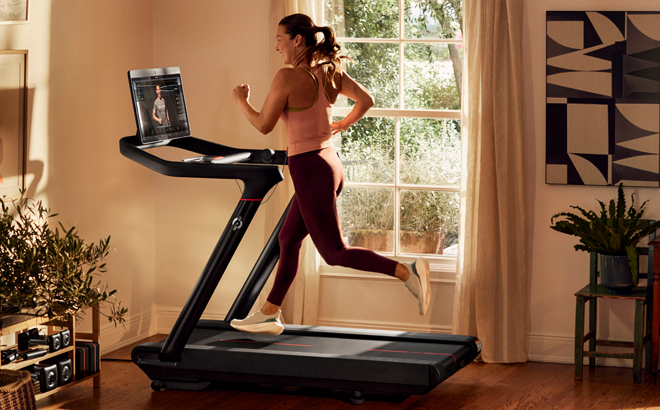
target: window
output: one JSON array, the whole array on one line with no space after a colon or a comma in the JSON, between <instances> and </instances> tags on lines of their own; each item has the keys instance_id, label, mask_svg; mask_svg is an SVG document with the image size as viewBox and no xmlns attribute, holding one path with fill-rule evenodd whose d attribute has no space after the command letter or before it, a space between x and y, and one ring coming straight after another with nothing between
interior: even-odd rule
<instances>
[{"instance_id":1,"label":"window","mask_svg":"<svg viewBox=\"0 0 660 410\"><path fill-rule=\"evenodd\" d=\"M455 257L457 252L459 197L461 170L461 138L462 20L461 0L325 0L325 23L333 27L346 54L356 61L346 69L349 74L368 89L375 99L375 105L364 118L348 130L335 136L334 142L340 153L346 174L346 184L338 204L343 233L349 245L364 247L393 256L422 254ZM333 114L340 118L350 111L351 102L344 99L337 102Z\"/></svg>"}]
</instances>

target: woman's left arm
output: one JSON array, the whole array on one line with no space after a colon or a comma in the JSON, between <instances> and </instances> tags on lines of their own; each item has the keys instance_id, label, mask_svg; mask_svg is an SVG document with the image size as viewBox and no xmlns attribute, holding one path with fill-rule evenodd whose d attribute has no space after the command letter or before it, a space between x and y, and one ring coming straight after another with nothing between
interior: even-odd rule
<instances>
[{"instance_id":1,"label":"woman's left arm","mask_svg":"<svg viewBox=\"0 0 660 410\"><path fill-rule=\"evenodd\" d=\"M288 90L286 74L283 69L278 72L272 84L268 95L265 101L261 111L256 110L249 102L250 90L248 84L239 85L233 90L232 97L251 124L263 134L267 134L273 130L279 119L281 114L286 106L288 97Z\"/></svg>"}]
</instances>

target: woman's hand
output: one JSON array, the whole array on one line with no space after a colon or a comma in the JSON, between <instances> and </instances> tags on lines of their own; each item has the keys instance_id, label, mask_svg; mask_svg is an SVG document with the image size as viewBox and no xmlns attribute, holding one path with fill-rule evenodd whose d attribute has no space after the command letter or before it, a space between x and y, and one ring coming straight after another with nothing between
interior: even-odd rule
<instances>
[{"instance_id":1,"label":"woman's hand","mask_svg":"<svg viewBox=\"0 0 660 410\"><path fill-rule=\"evenodd\" d=\"M249 85L245 84L242 84L238 86L233 90L232 97L233 99L236 104L240 104L242 101L246 101L249 100L250 90Z\"/></svg>"},{"instance_id":2,"label":"woman's hand","mask_svg":"<svg viewBox=\"0 0 660 410\"><path fill-rule=\"evenodd\" d=\"M336 122L332 122L331 127L331 131L333 135L340 132L345 131L350 127L348 126L346 126L340 121Z\"/></svg>"}]
</instances>

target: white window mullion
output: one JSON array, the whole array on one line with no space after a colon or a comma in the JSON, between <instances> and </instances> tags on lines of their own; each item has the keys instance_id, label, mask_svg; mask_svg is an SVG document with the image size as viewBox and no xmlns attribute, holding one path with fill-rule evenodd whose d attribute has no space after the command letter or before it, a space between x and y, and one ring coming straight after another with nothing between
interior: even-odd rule
<instances>
[{"instance_id":1,"label":"white window mullion","mask_svg":"<svg viewBox=\"0 0 660 410\"><path fill-rule=\"evenodd\" d=\"M401 204L400 199L400 191L398 187L400 183L400 164L399 160L400 156L400 129L401 117L395 117L395 158L394 162L395 170L395 179L394 198L395 202L394 217L394 255L400 255L400 245L399 241L400 233L400 208Z\"/></svg>"},{"instance_id":2,"label":"white window mullion","mask_svg":"<svg viewBox=\"0 0 660 410\"><path fill-rule=\"evenodd\" d=\"M398 45L399 56L398 63L398 108L372 108L364 116L394 119L395 144L394 151L394 182L383 183L365 182L346 182L346 186L351 186L365 188L377 188L394 190L394 243L393 249L395 257L400 257L402 251L400 242L401 230L401 220L402 190L431 191L450 193L456 193L460 191L460 186L422 185L414 185L402 182L400 172L402 167L400 162L402 149L401 126L402 119L409 118L440 120L463 120L461 110L406 109L405 86L405 72L406 62L405 53L407 44L425 43L438 44L464 44L462 39L405 38L405 0L398 0L399 6L399 32L397 38L355 38L341 37L336 40L341 43L370 43L375 45L380 44ZM333 115L346 116L352 111L353 107L333 107ZM436 262L453 259L448 256L426 255L433 258ZM407 260L407 256L403 256L403 260Z\"/></svg>"},{"instance_id":3,"label":"white window mullion","mask_svg":"<svg viewBox=\"0 0 660 410\"><path fill-rule=\"evenodd\" d=\"M395 181L394 196L395 200L394 227L394 255L397 256L400 254L400 213L401 201L400 190L398 186L400 183L400 133L401 117L397 115L395 118ZM405 62L404 49L404 44L402 40L404 37L404 5L404 0L399 0L399 82L398 86L399 92L399 96L398 100L399 104L398 109L401 110L404 108L404 66Z\"/></svg>"}]
</instances>

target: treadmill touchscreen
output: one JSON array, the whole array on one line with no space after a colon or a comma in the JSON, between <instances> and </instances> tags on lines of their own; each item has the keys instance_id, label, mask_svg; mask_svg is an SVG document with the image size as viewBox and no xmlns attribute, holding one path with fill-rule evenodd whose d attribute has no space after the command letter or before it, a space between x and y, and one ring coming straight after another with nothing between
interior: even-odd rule
<instances>
[{"instance_id":1,"label":"treadmill touchscreen","mask_svg":"<svg viewBox=\"0 0 660 410\"><path fill-rule=\"evenodd\" d=\"M143 144L149 144L189 136L190 131L180 72L178 67L163 68L129 71L128 74L137 126L138 134Z\"/></svg>"}]
</instances>

